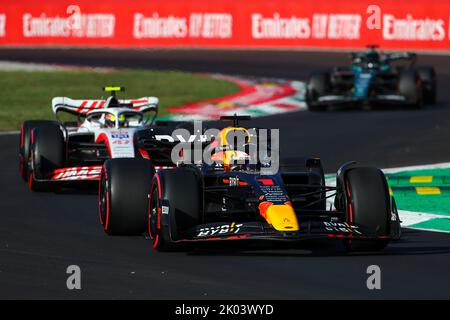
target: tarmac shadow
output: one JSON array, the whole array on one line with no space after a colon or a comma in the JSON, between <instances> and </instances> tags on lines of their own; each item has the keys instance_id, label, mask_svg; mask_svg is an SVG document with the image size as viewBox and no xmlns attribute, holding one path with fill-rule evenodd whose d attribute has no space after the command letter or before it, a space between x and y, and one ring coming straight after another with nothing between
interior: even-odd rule
<instances>
[{"instance_id":1,"label":"tarmac shadow","mask_svg":"<svg viewBox=\"0 0 450 320\"><path fill-rule=\"evenodd\" d=\"M306 240L298 243L266 242L242 242L236 241L232 243L201 243L201 245L196 246L194 250L187 253L188 255L197 256L234 256L257 257L300 257L304 258L313 257L328 257L347 256L351 257L372 256L402 256L431 255L450 254L450 236L448 245L441 242L435 242L425 239L421 240L425 236L426 232L408 229L403 231L404 235L400 240L392 240L385 249L377 252L348 252L343 243L344 242L325 240Z\"/></svg>"}]
</instances>

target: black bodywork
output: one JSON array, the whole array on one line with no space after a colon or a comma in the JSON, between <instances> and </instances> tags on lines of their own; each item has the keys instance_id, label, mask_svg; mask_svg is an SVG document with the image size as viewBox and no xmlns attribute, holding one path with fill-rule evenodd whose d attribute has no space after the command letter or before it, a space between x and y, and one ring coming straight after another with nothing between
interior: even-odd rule
<instances>
[{"instance_id":1,"label":"black bodywork","mask_svg":"<svg viewBox=\"0 0 450 320\"><path fill-rule=\"evenodd\" d=\"M326 186L321 164L318 158L303 159L301 167L282 169L279 173L272 175L261 175L257 172L225 172L213 169L209 166L197 167L189 167L198 175L201 185L203 204L199 224L183 232L174 242L178 243L204 241L241 240L266 240L297 241L307 239L330 239L334 238L345 240L351 239L358 240L391 240L400 238L400 223L395 203L392 197L391 209L392 219L389 235L381 235L358 224L349 223L347 200L343 188L332 186ZM299 231L278 231L263 218L258 207L261 202L260 196L268 196L260 189L259 179L271 179L294 209L298 221ZM170 216L161 215L162 226L171 229ZM327 198L335 197L334 205L327 208ZM233 179L246 185L235 185L231 186L228 182ZM344 176L344 167L340 170L339 175Z\"/></svg>"}]
</instances>

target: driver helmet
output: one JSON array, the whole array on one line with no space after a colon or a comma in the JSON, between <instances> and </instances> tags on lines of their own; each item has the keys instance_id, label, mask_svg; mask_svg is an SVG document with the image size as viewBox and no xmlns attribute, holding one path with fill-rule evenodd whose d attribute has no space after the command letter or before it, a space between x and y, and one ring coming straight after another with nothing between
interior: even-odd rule
<instances>
[{"instance_id":1,"label":"driver helmet","mask_svg":"<svg viewBox=\"0 0 450 320\"><path fill-rule=\"evenodd\" d=\"M109 113L105 115L105 126L108 128L113 128L115 127L116 117L117 119L116 115ZM119 128L127 126L126 125L126 118L124 114L119 114L118 117Z\"/></svg>"},{"instance_id":2,"label":"driver helmet","mask_svg":"<svg viewBox=\"0 0 450 320\"><path fill-rule=\"evenodd\" d=\"M211 146L214 150L211 155L213 161L222 165L225 171L231 171L245 169L249 161L250 157L247 146L250 140L250 135L247 129L239 127L228 127L221 130L217 138Z\"/></svg>"},{"instance_id":3,"label":"driver helmet","mask_svg":"<svg viewBox=\"0 0 450 320\"><path fill-rule=\"evenodd\" d=\"M367 52L366 57L367 61L373 63L379 63L380 61L380 56L378 52L374 50L369 50L371 51Z\"/></svg>"}]
</instances>

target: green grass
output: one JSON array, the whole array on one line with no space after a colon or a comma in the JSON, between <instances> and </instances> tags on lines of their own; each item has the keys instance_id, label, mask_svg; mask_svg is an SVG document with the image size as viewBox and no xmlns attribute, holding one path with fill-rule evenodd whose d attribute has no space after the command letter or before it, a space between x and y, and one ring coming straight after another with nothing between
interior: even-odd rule
<instances>
[{"instance_id":1,"label":"green grass","mask_svg":"<svg viewBox=\"0 0 450 320\"><path fill-rule=\"evenodd\" d=\"M30 119L54 119L51 109L51 99L56 96L63 96L75 99L97 99L108 95L100 89L106 85L123 85L127 90L118 94L120 98L138 98L148 96L159 96L161 106L160 115L168 114L164 107L181 105L188 103L227 95L238 91L237 85L226 81L218 80L188 73L172 71L168 72L136 70L116 70L108 72L84 71L0 71L0 130L18 130L22 121Z\"/></svg>"},{"instance_id":2,"label":"green grass","mask_svg":"<svg viewBox=\"0 0 450 320\"><path fill-rule=\"evenodd\" d=\"M439 168L437 169L430 169L408 170L396 173L386 174L388 178L388 182L392 188L393 192L398 208L404 210L423 212L446 215L446 216L450 215L450 191L449 187L450 177L450 168ZM441 194L425 195L418 195L414 188L417 186L433 186L440 187ZM433 176L432 183L410 183L409 178L413 176ZM404 186L412 186L409 188L398 188L399 185ZM405 179L399 182L398 177L404 177Z\"/></svg>"}]
</instances>

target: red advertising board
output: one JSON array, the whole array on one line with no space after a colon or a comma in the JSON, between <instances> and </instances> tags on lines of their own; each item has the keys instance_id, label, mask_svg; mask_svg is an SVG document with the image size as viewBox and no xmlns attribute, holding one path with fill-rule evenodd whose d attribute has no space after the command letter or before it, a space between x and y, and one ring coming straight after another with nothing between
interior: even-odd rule
<instances>
[{"instance_id":1,"label":"red advertising board","mask_svg":"<svg viewBox=\"0 0 450 320\"><path fill-rule=\"evenodd\" d=\"M411 0L407 1L393 0L343 0L339 1L321 0L143 0L124 1L120 0L1 0L0 13L0 46L36 46L40 45L73 46L150 47L210 47L243 48L333 48L337 49L360 48L370 44L377 44L386 49L450 50L450 0Z\"/></svg>"}]
</instances>

